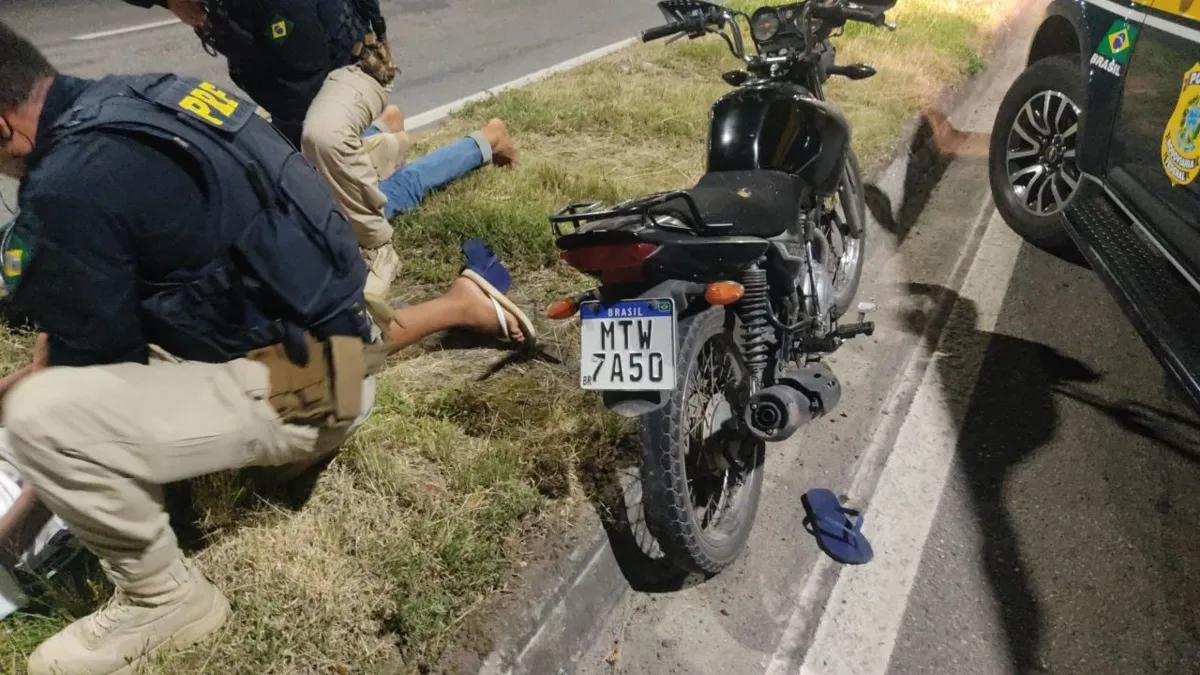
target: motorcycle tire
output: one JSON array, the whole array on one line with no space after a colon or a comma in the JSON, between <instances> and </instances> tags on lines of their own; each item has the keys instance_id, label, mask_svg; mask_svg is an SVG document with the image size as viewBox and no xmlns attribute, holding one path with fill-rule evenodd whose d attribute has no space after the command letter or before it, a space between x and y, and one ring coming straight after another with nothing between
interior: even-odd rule
<instances>
[{"instance_id":1,"label":"motorcycle tire","mask_svg":"<svg viewBox=\"0 0 1200 675\"><path fill-rule=\"evenodd\" d=\"M860 166L855 153L850 149L847 158L846 175L838 192L841 203L847 206L843 210L846 216L847 231L841 235L856 240L858 246L857 253L846 272L846 281L839 287L835 287L833 303L835 308L834 317L840 319L850 308L858 292L866 255L867 231L865 192Z\"/></svg>"},{"instance_id":2,"label":"motorcycle tire","mask_svg":"<svg viewBox=\"0 0 1200 675\"><path fill-rule=\"evenodd\" d=\"M711 476L689 474L695 464L689 462L693 440L688 418L689 403L709 362L700 360L710 353L725 357L723 362L737 371L738 383L724 382L719 395L729 406L722 414L723 405L716 395L705 407L704 421L712 428L720 428L724 414L739 415L749 394L749 377L735 337L737 324L733 314L720 307L714 307L680 320L677 383L665 406L642 417L640 428L642 460L643 507L648 527L671 562L684 570L712 575L731 564L743 549L754 523L762 488L764 444L748 436L741 438L719 435L722 450L743 460L738 484L727 510L721 513L714 532L707 532L699 516L695 505L693 488L711 482ZM728 497L722 480L721 500Z\"/></svg>"}]
</instances>

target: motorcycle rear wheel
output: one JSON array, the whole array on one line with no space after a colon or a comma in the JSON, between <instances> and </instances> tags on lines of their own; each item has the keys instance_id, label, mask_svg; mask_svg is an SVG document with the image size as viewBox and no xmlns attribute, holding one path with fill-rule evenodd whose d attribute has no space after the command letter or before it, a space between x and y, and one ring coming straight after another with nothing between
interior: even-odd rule
<instances>
[{"instance_id":1,"label":"motorcycle rear wheel","mask_svg":"<svg viewBox=\"0 0 1200 675\"><path fill-rule=\"evenodd\" d=\"M754 523L762 488L764 444L744 434L730 433L750 394L749 377L734 335L736 324L732 313L718 306L680 320L677 385L665 406L641 418L643 504L648 527L672 563L685 570L714 575L734 561L744 547Z\"/></svg>"},{"instance_id":2,"label":"motorcycle rear wheel","mask_svg":"<svg viewBox=\"0 0 1200 675\"><path fill-rule=\"evenodd\" d=\"M850 149L847 158L845 173L837 194L839 203L828 219L825 235L832 243L835 229L840 241L835 259L830 261L831 265L830 273L833 277L834 296L833 300L835 318L840 318L849 310L857 293L865 260L867 230L865 192L861 170L855 153Z\"/></svg>"}]
</instances>

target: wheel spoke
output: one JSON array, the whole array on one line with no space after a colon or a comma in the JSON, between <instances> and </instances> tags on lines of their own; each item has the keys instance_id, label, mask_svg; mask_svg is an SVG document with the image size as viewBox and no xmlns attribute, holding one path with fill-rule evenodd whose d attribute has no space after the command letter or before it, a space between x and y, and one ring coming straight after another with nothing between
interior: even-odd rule
<instances>
[{"instance_id":1,"label":"wheel spoke","mask_svg":"<svg viewBox=\"0 0 1200 675\"><path fill-rule=\"evenodd\" d=\"M1043 174L1043 178L1041 181L1037 190L1037 207L1040 212L1045 212L1046 210L1045 202L1047 187L1052 182L1049 177Z\"/></svg>"},{"instance_id":2,"label":"wheel spoke","mask_svg":"<svg viewBox=\"0 0 1200 675\"><path fill-rule=\"evenodd\" d=\"M1042 134L1049 134L1049 129L1043 126L1037 118L1037 114L1034 109L1031 100L1023 109L1024 115L1033 129Z\"/></svg>"},{"instance_id":3,"label":"wheel spoke","mask_svg":"<svg viewBox=\"0 0 1200 675\"><path fill-rule=\"evenodd\" d=\"M1019 116L1013 127L1013 131L1029 144L1037 151L1041 151L1041 143L1031 134L1024 128L1024 124Z\"/></svg>"},{"instance_id":4,"label":"wheel spoke","mask_svg":"<svg viewBox=\"0 0 1200 675\"><path fill-rule=\"evenodd\" d=\"M1038 155L1040 151L1040 148L1034 148L1034 149L1015 151L1017 150L1009 150L1007 157L1008 161L1012 161Z\"/></svg>"},{"instance_id":5,"label":"wheel spoke","mask_svg":"<svg viewBox=\"0 0 1200 675\"><path fill-rule=\"evenodd\" d=\"M1072 159L1076 158L1077 154L1076 149L1072 148L1065 151L1064 158L1068 159Z\"/></svg>"},{"instance_id":6,"label":"wheel spoke","mask_svg":"<svg viewBox=\"0 0 1200 675\"><path fill-rule=\"evenodd\" d=\"M1061 129L1061 120L1064 113L1067 108L1067 104L1065 100L1060 99L1059 102L1057 113L1055 116L1054 125L1055 129Z\"/></svg>"},{"instance_id":7,"label":"wheel spoke","mask_svg":"<svg viewBox=\"0 0 1200 675\"><path fill-rule=\"evenodd\" d=\"M1051 192L1054 199L1055 200L1056 210L1060 210L1064 205L1064 200L1059 191L1058 187L1058 183L1053 176L1048 179L1048 181L1051 187Z\"/></svg>"},{"instance_id":8,"label":"wheel spoke","mask_svg":"<svg viewBox=\"0 0 1200 675\"><path fill-rule=\"evenodd\" d=\"M1027 185L1031 188L1036 181L1045 171L1045 166L1039 163L1020 170L1012 174L1009 179L1016 185L1017 181L1027 175L1033 174Z\"/></svg>"},{"instance_id":9,"label":"wheel spoke","mask_svg":"<svg viewBox=\"0 0 1200 675\"><path fill-rule=\"evenodd\" d=\"M1059 175L1067 184L1072 190L1077 189L1078 181L1074 178L1065 170L1060 170Z\"/></svg>"},{"instance_id":10,"label":"wheel spoke","mask_svg":"<svg viewBox=\"0 0 1200 675\"><path fill-rule=\"evenodd\" d=\"M1073 136L1078 130L1078 122L1077 122L1071 126L1066 131L1062 132L1062 136L1064 140L1069 138Z\"/></svg>"}]
</instances>

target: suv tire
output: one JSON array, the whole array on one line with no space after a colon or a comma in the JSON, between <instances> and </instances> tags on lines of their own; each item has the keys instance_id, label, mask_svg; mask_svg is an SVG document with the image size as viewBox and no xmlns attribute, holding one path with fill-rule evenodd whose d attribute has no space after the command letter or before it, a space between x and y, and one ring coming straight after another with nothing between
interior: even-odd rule
<instances>
[{"instance_id":1,"label":"suv tire","mask_svg":"<svg viewBox=\"0 0 1200 675\"><path fill-rule=\"evenodd\" d=\"M1078 56L1058 55L1037 61L1024 71L1008 90L999 108L991 136L989 151L989 181L995 203L1004 220L1023 239L1036 247L1060 256L1073 257L1074 247L1064 227L1062 211L1075 197L1082 179L1075 157L1086 91Z\"/></svg>"}]
</instances>

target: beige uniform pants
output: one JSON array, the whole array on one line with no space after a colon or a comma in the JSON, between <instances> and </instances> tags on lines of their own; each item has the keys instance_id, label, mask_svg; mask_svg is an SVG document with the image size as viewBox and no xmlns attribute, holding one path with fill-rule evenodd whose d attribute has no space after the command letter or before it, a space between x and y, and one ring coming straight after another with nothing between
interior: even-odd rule
<instances>
[{"instance_id":1,"label":"beige uniform pants","mask_svg":"<svg viewBox=\"0 0 1200 675\"><path fill-rule=\"evenodd\" d=\"M366 292L385 296L398 271L398 260L392 248L381 249L392 241L393 229L384 216L385 196L379 188L380 180L392 174L405 163L411 144L408 133L378 133L363 140L362 135L371 124L380 117L388 102L390 90L356 66L347 66L330 73L307 113L302 134L302 152L331 188L334 199L350 223L368 266L369 274Z\"/></svg>"},{"instance_id":2,"label":"beige uniform pants","mask_svg":"<svg viewBox=\"0 0 1200 675\"><path fill-rule=\"evenodd\" d=\"M350 429L332 430L284 423L268 401L268 374L263 364L245 359L219 364L159 359L149 365L129 364L76 368L49 368L20 381L4 399L3 416L18 467L35 485L38 496L100 560L117 585L124 587L163 572L182 555L164 506L163 485L220 471L255 466L276 466L316 458L333 451L367 418L375 400L374 377L364 380L364 413Z\"/></svg>"}]
</instances>

